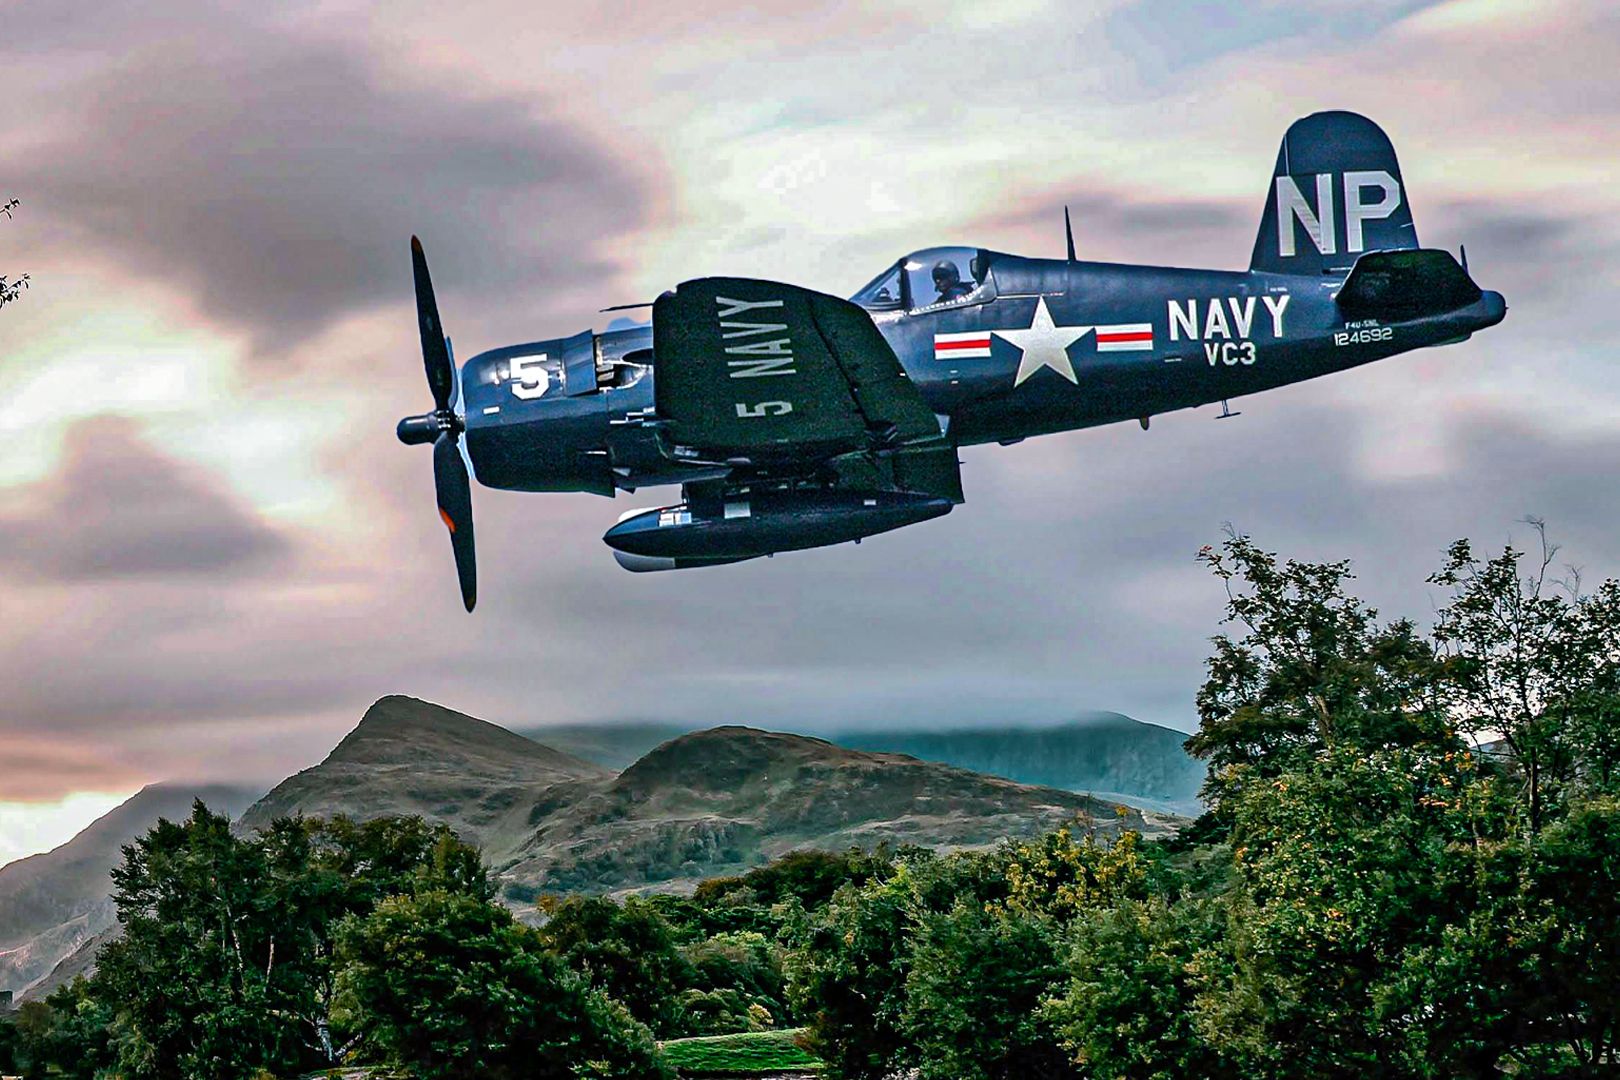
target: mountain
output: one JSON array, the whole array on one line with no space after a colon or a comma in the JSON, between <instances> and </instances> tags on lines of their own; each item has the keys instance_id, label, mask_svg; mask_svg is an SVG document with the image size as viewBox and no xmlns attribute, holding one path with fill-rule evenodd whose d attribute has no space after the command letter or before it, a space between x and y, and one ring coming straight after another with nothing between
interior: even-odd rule
<instances>
[{"instance_id":1,"label":"mountain","mask_svg":"<svg viewBox=\"0 0 1620 1080\"><path fill-rule=\"evenodd\" d=\"M1120 817L1115 804L1052 788L1035 787L900 755L851 750L817 738L730 726L683 735L656 748L610 781L563 784L545 793L530 812L531 833L496 864L502 879L543 890L608 890L631 887L686 885L706 877L736 872L796 849L911 844L951 848L989 845L1007 837L1034 835L1080 817L1094 817L1102 833L1132 826L1151 834L1169 830L1167 819L1133 810Z\"/></svg>"},{"instance_id":2,"label":"mountain","mask_svg":"<svg viewBox=\"0 0 1620 1080\"><path fill-rule=\"evenodd\" d=\"M76 977L93 975L98 952L104 945L120 936L121 928L115 921L86 939L53 966L49 972L30 984L25 993L17 998L19 1002L29 1000L43 1000L58 988L72 982Z\"/></svg>"},{"instance_id":3,"label":"mountain","mask_svg":"<svg viewBox=\"0 0 1620 1080\"><path fill-rule=\"evenodd\" d=\"M1207 768L1183 749L1186 733L1137 721L1121 714L1104 712L1062 725L998 728L982 727L926 731L889 730L850 730L832 736L840 744L857 748L901 753L1024 782L1090 793L1194 817L1203 811L1197 797Z\"/></svg>"},{"instance_id":4,"label":"mountain","mask_svg":"<svg viewBox=\"0 0 1620 1080\"><path fill-rule=\"evenodd\" d=\"M48 852L21 859L0 868L0 989L11 989L19 996L85 941L113 924L116 918L109 896L109 871L121 861L121 847L151 828L161 818L177 820L189 815L193 801L200 799L216 812L234 816L252 801L258 790L222 785L157 784L148 786L85 828L70 841Z\"/></svg>"},{"instance_id":5,"label":"mountain","mask_svg":"<svg viewBox=\"0 0 1620 1080\"><path fill-rule=\"evenodd\" d=\"M928 730L862 727L819 732L832 742L850 748L903 754L1036 785L1090 793L1141 807L1196 817L1203 809L1197 798L1206 767L1183 749L1185 733L1139 721L1115 712L1092 712L1060 725L980 726ZM613 770L623 769L657 746L692 730L686 726L652 722L618 723L603 721L523 729L523 735Z\"/></svg>"},{"instance_id":6,"label":"mountain","mask_svg":"<svg viewBox=\"0 0 1620 1080\"><path fill-rule=\"evenodd\" d=\"M515 897L545 891L675 888L758 864L794 848L913 843L939 847L984 846L1008 836L1032 835L1087 814L1109 831L1124 823L1153 832L1167 828L1166 818L1134 811L1122 820L1113 804L1078 793L1031 786L900 755L845 748L822 739L726 726L667 739L618 773L449 709L399 697L382 699L322 763L285 781L243 815L242 827L259 827L280 815L344 813L362 819L392 813L416 813L448 824L464 838L480 846L493 871ZM656 725L624 726L604 738L582 725L564 731L570 748L602 754L668 732Z\"/></svg>"},{"instance_id":7,"label":"mountain","mask_svg":"<svg viewBox=\"0 0 1620 1080\"><path fill-rule=\"evenodd\" d=\"M279 784L242 815L241 828L260 828L279 816L329 816L341 812L362 820L387 815L418 815L451 825L464 839L486 848L497 847L501 836L512 828L505 821L536 790L565 781L606 779L611 774L602 767L535 742L500 727L444 707L403 696L389 696L374 703L360 722L320 764L298 773Z\"/></svg>"},{"instance_id":8,"label":"mountain","mask_svg":"<svg viewBox=\"0 0 1620 1080\"><path fill-rule=\"evenodd\" d=\"M1040 833L1082 818L1104 835L1130 827L1154 836L1175 829L1179 819L1052 786L1036 786L907 755L846 747L818 738L728 726L668 738L618 772L453 710L405 697L383 697L322 762L287 779L245 810L237 827L251 830L284 815L373 817L415 813L447 824L479 847L510 898L542 892L686 889L705 877L738 872L796 849L914 844L940 848L976 847ZM98 943L115 932L107 872L121 858L119 848L163 817L183 818L197 796L221 813L236 814L251 798L243 789L154 785L108 814L59 849L0 868L0 990L54 985L91 966ZM929 750L987 754L985 747L971 742ZM635 738L654 734L648 724Z\"/></svg>"}]
</instances>

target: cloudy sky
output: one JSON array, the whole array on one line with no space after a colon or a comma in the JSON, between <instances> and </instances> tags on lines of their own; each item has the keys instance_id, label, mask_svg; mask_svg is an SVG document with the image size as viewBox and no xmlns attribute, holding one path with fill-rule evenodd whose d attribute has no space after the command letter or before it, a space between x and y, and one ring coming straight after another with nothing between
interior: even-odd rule
<instances>
[{"instance_id":1,"label":"cloudy sky","mask_svg":"<svg viewBox=\"0 0 1620 1080\"><path fill-rule=\"evenodd\" d=\"M0 193L23 201L0 229L0 272L32 274L32 288L0 317L0 859L49 846L143 782L170 777L273 779L318 760L378 695L414 693L508 725L629 717L789 726L1056 719L1092 707L1184 728L1222 596L1192 557L1229 522L1291 555L1355 559L1365 593L1386 610L1424 616L1436 601L1422 581L1452 537L1505 542L1525 514L1542 515L1590 579L1620 570L1620 383L1615 379L1620 235L1620 13L1607 0L1336 3L1040 2L630 4L425 3L63 0L8 8L1 40ZM600 306L648 299L682 279L715 273L777 277L845 296L905 250L950 241L1055 256L1066 203L1088 258L1240 268L1247 260L1278 139L1293 118L1326 107L1366 112L1393 136L1423 240L1467 247L1476 278L1509 297L1508 322L1473 341L1239 402L1243 418L1212 425L1212 409L963 453L967 504L945 519L851 546L690 574L626 575L597 539L622 508L662 501L476 492L482 586L478 614L465 616L432 498L429 455L394 442L394 420L427 407L411 304L407 237L423 236L458 353L605 325Z\"/></svg>"}]
</instances>

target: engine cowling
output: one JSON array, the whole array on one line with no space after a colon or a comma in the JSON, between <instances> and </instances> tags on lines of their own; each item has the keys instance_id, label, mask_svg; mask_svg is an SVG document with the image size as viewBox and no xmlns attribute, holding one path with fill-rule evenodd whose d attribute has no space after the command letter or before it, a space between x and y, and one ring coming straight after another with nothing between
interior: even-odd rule
<instances>
[{"instance_id":1,"label":"engine cowling","mask_svg":"<svg viewBox=\"0 0 1620 1080\"><path fill-rule=\"evenodd\" d=\"M604 535L604 543L631 559L619 559L631 570L675 569L739 561L776 553L848 542L948 514L954 504L950 500L929 495L893 492L778 491L745 494L709 501L697 501L633 513L624 518Z\"/></svg>"}]
</instances>

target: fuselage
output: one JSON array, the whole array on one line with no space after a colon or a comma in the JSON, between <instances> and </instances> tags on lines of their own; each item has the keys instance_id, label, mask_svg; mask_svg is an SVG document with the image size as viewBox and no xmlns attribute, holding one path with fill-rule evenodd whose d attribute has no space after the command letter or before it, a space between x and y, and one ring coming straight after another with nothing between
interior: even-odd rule
<instances>
[{"instance_id":1,"label":"fuselage","mask_svg":"<svg viewBox=\"0 0 1620 1080\"><path fill-rule=\"evenodd\" d=\"M1346 369L1417 348L1454 342L1501 321L1506 309L1501 294L1487 291L1467 306L1435 316L1396 322L1347 317L1336 298L1343 274L1315 277L1024 258L975 249L931 249L903 259L856 296L957 445L1015 441L1026 437L1129 420L1234 398ZM477 478L487 486L532 491L578 490L603 494L724 475L721 466L680 461L661 443L655 401L657 364L650 325L494 349L468 360L461 375L467 446ZM936 296L916 268L937 268L960 252L966 284Z\"/></svg>"}]
</instances>

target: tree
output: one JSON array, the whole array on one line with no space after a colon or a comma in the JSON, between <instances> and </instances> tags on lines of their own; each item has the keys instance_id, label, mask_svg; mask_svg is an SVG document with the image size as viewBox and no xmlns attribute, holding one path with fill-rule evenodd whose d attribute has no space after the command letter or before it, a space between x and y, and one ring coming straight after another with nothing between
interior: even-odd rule
<instances>
[{"instance_id":1,"label":"tree","mask_svg":"<svg viewBox=\"0 0 1620 1080\"><path fill-rule=\"evenodd\" d=\"M0 1073L11 1075L20 1074L27 1065L20 1034L13 1016L0 1014Z\"/></svg>"},{"instance_id":2,"label":"tree","mask_svg":"<svg viewBox=\"0 0 1620 1080\"><path fill-rule=\"evenodd\" d=\"M1250 630L1239 643L1220 638L1200 702L1203 725L1193 744L1218 764L1211 788L1229 838L1234 877L1217 901L1225 913L1222 935L1189 960L1199 1036L1248 1076L1373 1075L1393 1077L1596 1076L1612 1070L1617 1016L1620 803L1614 798L1620 590L1612 580L1590 595L1548 576L1555 553L1543 536L1541 556L1527 573L1516 550L1480 561L1465 541L1452 546L1444 569L1429 580L1453 590L1427 640L1408 622L1379 627L1373 613L1343 591L1345 565L1282 564L1238 537L1209 562L1228 585L1232 611ZM1500 753L1473 745L1499 739Z\"/></svg>"},{"instance_id":3,"label":"tree","mask_svg":"<svg viewBox=\"0 0 1620 1080\"><path fill-rule=\"evenodd\" d=\"M1238 1060L1247 1060L1254 1075L1403 1075L1400 1065L1411 1024L1379 1006L1404 951L1434 942L1450 912L1469 898L1449 894L1445 869L1454 845L1469 842L1469 814L1450 812L1475 775L1472 755L1407 748L1371 751L1340 744L1267 780L1254 778L1228 796L1235 882L1224 902L1227 924L1221 949L1226 961L1198 980L1204 1036Z\"/></svg>"},{"instance_id":4,"label":"tree","mask_svg":"<svg viewBox=\"0 0 1620 1080\"><path fill-rule=\"evenodd\" d=\"M1206 681L1196 697L1201 727L1187 742L1188 751L1211 762L1205 794L1218 807L1226 790L1250 772L1269 777L1337 741L1371 748L1405 746L1431 741L1454 742L1437 686L1435 650L1408 619L1379 625L1376 611L1345 591L1352 576L1347 562L1317 564L1279 559L1243 536L1231 535L1218 550L1206 547L1199 556L1227 589L1226 621L1243 626L1242 636L1216 635Z\"/></svg>"},{"instance_id":5,"label":"tree","mask_svg":"<svg viewBox=\"0 0 1620 1080\"><path fill-rule=\"evenodd\" d=\"M505 909L472 896L434 891L386 899L367 917L347 920L339 937L338 1024L361 1039L371 1055L425 1080L478 1076L501 1080L572 1080L577 1077L672 1077L647 1029L544 946L537 933L516 923Z\"/></svg>"},{"instance_id":6,"label":"tree","mask_svg":"<svg viewBox=\"0 0 1620 1080\"><path fill-rule=\"evenodd\" d=\"M1504 813L1505 834L1447 868L1452 893L1464 893L1433 940L1403 955L1381 998L1382 1011L1410 1027L1407 1057L1430 1074L1494 1077L1505 1060L1514 1075L1578 1077L1611 1076L1620 1038L1620 953L1620 805L1608 796L1573 809L1531 838L1515 831L1516 816Z\"/></svg>"},{"instance_id":7,"label":"tree","mask_svg":"<svg viewBox=\"0 0 1620 1080\"><path fill-rule=\"evenodd\" d=\"M1051 917L1064 923L1080 914L1124 896L1140 894L1147 882L1148 868L1140 853L1140 834L1125 831L1111 843L1102 843L1089 830L1077 840L1073 827L1065 826L1034 841L1010 844L993 859L1006 883L1005 907L1014 911Z\"/></svg>"},{"instance_id":8,"label":"tree","mask_svg":"<svg viewBox=\"0 0 1620 1080\"><path fill-rule=\"evenodd\" d=\"M1543 523L1531 521L1540 541L1539 558L1525 571L1525 554L1509 546L1494 559L1479 560L1466 540L1451 545L1446 566L1429 580L1452 589L1452 599L1439 613L1434 635L1445 655L1447 703L1459 730L1475 740L1499 740L1522 778L1528 831L1537 832L1576 786L1592 784L1609 791L1620 777L1620 600L1620 584L1609 580L1595 594L1581 595L1578 578L1555 582L1549 572L1559 549L1548 541Z\"/></svg>"},{"instance_id":9,"label":"tree","mask_svg":"<svg viewBox=\"0 0 1620 1080\"><path fill-rule=\"evenodd\" d=\"M1218 905L1204 898L1187 898L1175 903L1159 895L1143 900L1128 897L1082 914L1070 928L1066 961L1068 984L1046 1009L1062 1042L1089 1077L1098 1080L1179 1080L1186 1077L1238 1080L1250 1075L1203 1035L1197 1012L1198 979L1215 967L1224 927Z\"/></svg>"},{"instance_id":10,"label":"tree","mask_svg":"<svg viewBox=\"0 0 1620 1080\"><path fill-rule=\"evenodd\" d=\"M912 924L912 897L909 865L902 863L891 874L859 886L843 885L824 908L806 915L802 923L787 930L793 947L787 962L789 993L795 1010L807 1023L810 1049L827 1063L832 1080L880 1080L909 1063L903 1059L909 1043L903 1021L910 958L908 937Z\"/></svg>"},{"instance_id":11,"label":"tree","mask_svg":"<svg viewBox=\"0 0 1620 1080\"><path fill-rule=\"evenodd\" d=\"M131 1035L120 1051L120 1065L134 1076L184 1075L201 1078L245 1076L260 1068L293 1071L305 1062L300 1034L274 1015L286 1006L290 982L301 984L300 972L287 978L290 939L297 931L267 887L271 870L262 847L231 834L229 819L211 813L199 801L185 824L162 821L125 849L125 862L111 873L123 936L106 946L99 955L96 979L104 1000L117 1004ZM279 938L283 970L278 974L275 953Z\"/></svg>"},{"instance_id":12,"label":"tree","mask_svg":"<svg viewBox=\"0 0 1620 1080\"><path fill-rule=\"evenodd\" d=\"M117 1067L130 1076L238 1077L263 1069L290 1074L335 1063L344 1053L329 1037L334 990L333 938L343 918L368 912L385 896L431 889L487 901L492 892L476 853L444 828L413 819L384 819L359 825L347 820L280 819L256 836L236 836L226 818L197 803L184 823L162 821L124 850L124 863L111 873L122 935L103 949L87 994L107 1009L117 1036L113 1044Z\"/></svg>"},{"instance_id":13,"label":"tree","mask_svg":"<svg viewBox=\"0 0 1620 1080\"><path fill-rule=\"evenodd\" d=\"M539 936L542 943L608 996L624 1004L633 1016L663 1038L683 1034L680 993L691 985L690 970L669 924L651 905L632 897L621 905L606 897L573 897L551 906Z\"/></svg>"},{"instance_id":14,"label":"tree","mask_svg":"<svg viewBox=\"0 0 1620 1080\"><path fill-rule=\"evenodd\" d=\"M115 1063L114 1041L117 1031L113 1010L94 996L87 981L81 977L53 991L46 1000L25 1002L18 1011L16 1027L15 1068L30 1079L47 1075L89 1080L105 1074Z\"/></svg>"},{"instance_id":15,"label":"tree","mask_svg":"<svg viewBox=\"0 0 1620 1080\"><path fill-rule=\"evenodd\" d=\"M1051 921L1024 911L1006 910L961 897L948 912L921 914L912 942L902 1022L912 1058L925 1080L1050 1080L1080 1075L1041 1006L1059 990L1064 971L1059 962L1058 927Z\"/></svg>"},{"instance_id":16,"label":"tree","mask_svg":"<svg viewBox=\"0 0 1620 1080\"><path fill-rule=\"evenodd\" d=\"M793 899L809 910L827 903L839 887L846 883L861 884L886 867L889 860L883 853L868 853L857 848L841 852L805 850L791 852L764 866L750 870L740 876L710 879L699 884L692 898L700 904L747 902L765 907Z\"/></svg>"},{"instance_id":17,"label":"tree","mask_svg":"<svg viewBox=\"0 0 1620 1080\"><path fill-rule=\"evenodd\" d=\"M726 932L682 948L688 971L689 987L681 996L683 1034L720 1034L785 1026L791 1012L787 1004L781 947L757 932Z\"/></svg>"},{"instance_id":18,"label":"tree","mask_svg":"<svg viewBox=\"0 0 1620 1080\"><path fill-rule=\"evenodd\" d=\"M29 280L29 275L25 274L12 280L0 274L0 307L17 299L23 289L27 287ZM0 216L11 217L18 204L18 200L13 198L8 201L0 202Z\"/></svg>"}]
</instances>

